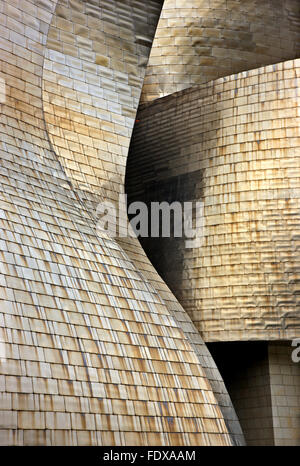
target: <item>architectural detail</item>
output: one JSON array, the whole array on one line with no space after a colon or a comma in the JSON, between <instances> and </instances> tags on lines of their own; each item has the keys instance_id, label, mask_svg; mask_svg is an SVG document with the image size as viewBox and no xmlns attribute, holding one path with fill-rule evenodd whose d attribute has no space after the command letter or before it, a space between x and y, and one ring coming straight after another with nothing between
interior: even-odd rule
<instances>
[{"instance_id":1,"label":"architectural detail","mask_svg":"<svg viewBox=\"0 0 300 466\"><path fill-rule=\"evenodd\" d=\"M262 2L255 0L190 0L165 0L152 48L146 75L142 96L143 103L214 79L242 71L299 57L300 49L299 35L300 31L300 5L298 0L266 0Z\"/></svg>"},{"instance_id":2,"label":"architectural detail","mask_svg":"<svg viewBox=\"0 0 300 466\"><path fill-rule=\"evenodd\" d=\"M141 238L141 243L152 263L179 300L208 345L224 380L234 405L248 445L299 445L299 367L291 361L293 347L289 341L300 336L300 321L298 297L299 265L298 243L300 198L299 193L299 59L299 3L283 1L260 4L253 2L191 2L186 9L186 3L165 1L151 54L142 97L143 103L164 96L140 107L130 149L126 185L129 201L160 202L192 202L195 210L198 202L204 207L204 235L198 235L198 244L186 248L186 238ZM260 14L260 8L266 7L269 13ZM223 77L234 72L239 74Z\"/></svg>"},{"instance_id":3,"label":"architectural detail","mask_svg":"<svg viewBox=\"0 0 300 466\"><path fill-rule=\"evenodd\" d=\"M299 368L291 359L290 339L300 337L299 296L299 143L299 2L295 0L223 0L3 0L0 6L0 172L0 445L226 445L254 444L299 445L300 424ZM139 239L115 236L99 225L99 205L108 202L116 207L124 193L127 156L134 126L126 183L129 200L202 202L204 206L204 236L202 244L186 249L183 238ZM136 116L142 90L143 105Z\"/></svg>"},{"instance_id":4,"label":"architectural detail","mask_svg":"<svg viewBox=\"0 0 300 466\"><path fill-rule=\"evenodd\" d=\"M0 77L5 84L6 94L1 105L1 253L0 323L2 350L0 365L0 444L8 445L230 445L243 442L238 422L220 375L204 343L184 311L156 273L136 240L116 240L97 228L97 204L104 199L116 200L123 189L127 152L147 60L161 5L160 1L115 0L94 2L77 0L45 1L3 1L1 6ZM215 397L210 382L214 383Z\"/></svg>"},{"instance_id":5,"label":"architectural detail","mask_svg":"<svg viewBox=\"0 0 300 466\"><path fill-rule=\"evenodd\" d=\"M142 240L150 259L177 297L206 341L234 341L254 339L281 340L296 338L300 330L299 299L299 213L300 209L299 158L299 91L300 59L240 73L174 94L145 105L140 109L128 164L128 193L132 193L129 201L138 198L147 202L155 201L202 200L204 204L204 239L201 247L185 249L185 238L147 238Z\"/></svg>"},{"instance_id":6,"label":"architectural detail","mask_svg":"<svg viewBox=\"0 0 300 466\"><path fill-rule=\"evenodd\" d=\"M291 359L292 348L290 342L273 342L252 341L248 342L214 343L209 345L218 366L224 376L225 382L237 412L248 445L294 446L299 445L300 423L299 419L300 401L300 365Z\"/></svg>"}]
</instances>

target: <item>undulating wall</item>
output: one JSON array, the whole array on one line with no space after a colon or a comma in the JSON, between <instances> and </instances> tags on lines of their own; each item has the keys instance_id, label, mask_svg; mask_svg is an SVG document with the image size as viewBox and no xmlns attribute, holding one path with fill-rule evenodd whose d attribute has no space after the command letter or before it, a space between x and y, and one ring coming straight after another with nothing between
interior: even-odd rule
<instances>
[{"instance_id":1,"label":"undulating wall","mask_svg":"<svg viewBox=\"0 0 300 466\"><path fill-rule=\"evenodd\" d=\"M197 234L202 238L192 247L187 248L186 238L141 238L141 244L158 272L174 293L205 340L211 342L224 342L217 364L221 369L222 363L232 364L235 383L228 386L248 444L291 445L299 443L297 379L282 381L282 386L277 386L276 374L293 372L287 353L281 355L281 361L276 365L269 340L282 341L281 345L274 342L275 353L287 345L284 341L300 335L298 270L300 257L298 253L299 209L299 102L300 4L295 0L242 1L204 0L165 0L148 63L141 100L142 104L157 99L153 104L142 105L139 109L130 151L126 187L130 201L145 201L150 209L151 202L201 202L204 207L204 229ZM226 341L260 340L265 351L248 357L249 367L235 368L233 359L227 362ZM277 392L294 393L293 397L277 397Z\"/></svg>"},{"instance_id":2,"label":"undulating wall","mask_svg":"<svg viewBox=\"0 0 300 466\"><path fill-rule=\"evenodd\" d=\"M141 101L146 102L201 83L242 71L290 59L298 58L300 54L300 5L298 0L266 0L262 1L252 0L165 0L154 41L147 70Z\"/></svg>"},{"instance_id":3,"label":"undulating wall","mask_svg":"<svg viewBox=\"0 0 300 466\"><path fill-rule=\"evenodd\" d=\"M204 220L203 241L200 247L186 248L185 238L141 238L142 242L152 262L179 300L206 341L227 341L257 339L290 339L298 336L300 331L299 302L299 211L300 207L299 162L299 59L236 74L165 97L140 108L132 141L127 170L127 189L130 200L157 201L202 201L204 206Z\"/></svg>"},{"instance_id":4,"label":"undulating wall","mask_svg":"<svg viewBox=\"0 0 300 466\"><path fill-rule=\"evenodd\" d=\"M104 199L116 200L123 187L127 151L145 68L161 4L157 1L73 1L15 0L1 2L0 76L6 87L6 95L1 107L1 250L0 325L1 329L0 396L0 444L5 445L230 445L242 436L233 408L219 373L206 347L184 311L152 267L136 240L118 242L97 226L96 206ZM214 382L220 404L215 397L209 379ZM227 418L227 428L221 406Z\"/></svg>"},{"instance_id":5,"label":"undulating wall","mask_svg":"<svg viewBox=\"0 0 300 466\"><path fill-rule=\"evenodd\" d=\"M90 211L95 214L98 202L104 199L118 202L118 195L124 192L124 179L128 148L137 108L149 53L162 2L154 1L146 3L100 2L98 9L87 3L77 2L77 8L72 3L67 9L67 4L56 10L48 35L43 74L43 107L49 136L61 164L81 200L89 205ZM230 400L219 373L202 340L186 314L152 267L136 241L132 239L117 238L118 242L134 262L138 269L144 272L165 301L169 310L183 328L206 371L231 433L238 444L243 443L242 434Z\"/></svg>"}]
</instances>

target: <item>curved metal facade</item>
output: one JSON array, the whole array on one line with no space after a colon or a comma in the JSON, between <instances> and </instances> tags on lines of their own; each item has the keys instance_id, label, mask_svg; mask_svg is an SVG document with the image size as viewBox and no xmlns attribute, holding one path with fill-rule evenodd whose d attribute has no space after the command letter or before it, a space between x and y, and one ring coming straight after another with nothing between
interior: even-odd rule
<instances>
[{"instance_id":1,"label":"curved metal facade","mask_svg":"<svg viewBox=\"0 0 300 466\"><path fill-rule=\"evenodd\" d=\"M134 133L128 167L128 190L131 200L138 198L147 201L163 201L170 192L172 201L181 200L183 193L186 200L204 202L204 234L202 246L185 249L185 239L144 239L143 245L154 265L173 291L206 341L286 340L298 337L300 325L299 304L299 211L300 207L299 162L299 59L240 73L174 94L145 105L139 111L139 121Z\"/></svg>"},{"instance_id":2,"label":"curved metal facade","mask_svg":"<svg viewBox=\"0 0 300 466\"><path fill-rule=\"evenodd\" d=\"M155 36L147 70L142 96L143 103L217 78L285 60L298 58L300 51L299 33L300 29L300 8L298 0L266 0L262 2L254 0L190 0L165 0Z\"/></svg>"},{"instance_id":3,"label":"curved metal facade","mask_svg":"<svg viewBox=\"0 0 300 466\"><path fill-rule=\"evenodd\" d=\"M185 238L142 238L141 243L156 269L173 291L212 351L235 406L248 445L299 445L299 367L291 358L290 339L299 338L299 292L299 59L300 15L299 2L292 0L253 1L201 1L165 0L147 68L141 101L146 104L140 107L133 136L127 171L127 191L130 201L163 202L193 201L195 211L199 202L204 209L199 227L200 242L187 249Z\"/></svg>"},{"instance_id":4,"label":"curved metal facade","mask_svg":"<svg viewBox=\"0 0 300 466\"><path fill-rule=\"evenodd\" d=\"M0 444L6 445L231 445L234 441L228 429L242 441L242 435L229 398L219 373L205 345L184 311L156 273L136 241L119 243L97 228L96 206L103 199L115 200L123 188L126 157L145 69L161 2L123 1L19 1L4 1L0 16L5 20L0 44L1 76L6 92L1 104L1 293L0 321L1 331L0 393L1 409ZM209 380L214 384L216 397Z\"/></svg>"}]
</instances>

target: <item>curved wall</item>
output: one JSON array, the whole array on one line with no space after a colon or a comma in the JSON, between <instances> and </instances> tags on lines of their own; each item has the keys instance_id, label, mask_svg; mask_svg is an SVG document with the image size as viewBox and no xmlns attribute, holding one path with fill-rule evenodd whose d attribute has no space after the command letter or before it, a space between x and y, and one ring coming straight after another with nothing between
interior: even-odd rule
<instances>
[{"instance_id":1,"label":"curved wall","mask_svg":"<svg viewBox=\"0 0 300 466\"><path fill-rule=\"evenodd\" d=\"M51 22L47 39L43 70L43 107L49 139L74 189L98 194L114 200L122 189L129 143L138 105L146 67L161 7L162 2L155 0L144 2L124 2L119 0L90 2L78 0L74 2L59 2Z\"/></svg>"},{"instance_id":2,"label":"curved wall","mask_svg":"<svg viewBox=\"0 0 300 466\"><path fill-rule=\"evenodd\" d=\"M128 162L127 185L129 200L162 201L202 201L204 205L204 238L201 247L185 249L185 241L177 238L142 239L142 244L155 267L175 294L206 341L255 340L282 340L296 338L300 330L299 303L299 211L300 207L299 132L299 59L240 73L171 95L140 107Z\"/></svg>"},{"instance_id":3,"label":"curved wall","mask_svg":"<svg viewBox=\"0 0 300 466\"><path fill-rule=\"evenodd\" d=\"M255 0L190 0L165 0L154 41L149 61L141 101L146 102L198 84L245 70L256 68L265 65L299 57L300 51L299 33L300 29L300 6L298 0L266 0L262 2Z\"/></svg>"},{"instance_id":4,"label":"curved wall","mask_svg":"<svg viewBox=\"0 0 300 466\"><path fill-rule=\"evenodd\" d=\"M67 175L82 202L89 206L91 215L95 215L98 202L103 200L118 201L118 195L124 191L124 179L128 148L148 58L162 2L130 3L119 2L111 3L100 2L98 7L78 1L75 11L73 3L57 9L51 23L46 47L43 75L43 105L46 124L50 140ZM118 242L135 264L153 284L165 301L168 308L190 340L206 372L221 408L234 442L243 443L242 434L228 394L212 358L193 324L148 261L138 242L132 239L117 238Z\"/></svg>"},{"instance_id":5,"label":"curved wall","mask_svg":"<svg viewBox=\"0 0 300 466\"><path fill-rule=\"evenodd\" d=\"M229 445L233 443L208 378L213 381L237 433L242 437L226 390L208 351L183 310L152 268L136 241L119 243L97 228L96 206L103 198L115 199L122 188L126 155L146 61L159 12L159 2L98 2L65 1L49 2L19 0L15 2L3 2L1 13L4 23L0 44L1 76L6 85L6 99L1 105L1 249L0 325L1 329L0 393L1 411L0 444L7 445Z\"/></svg>"}]
</instances>

